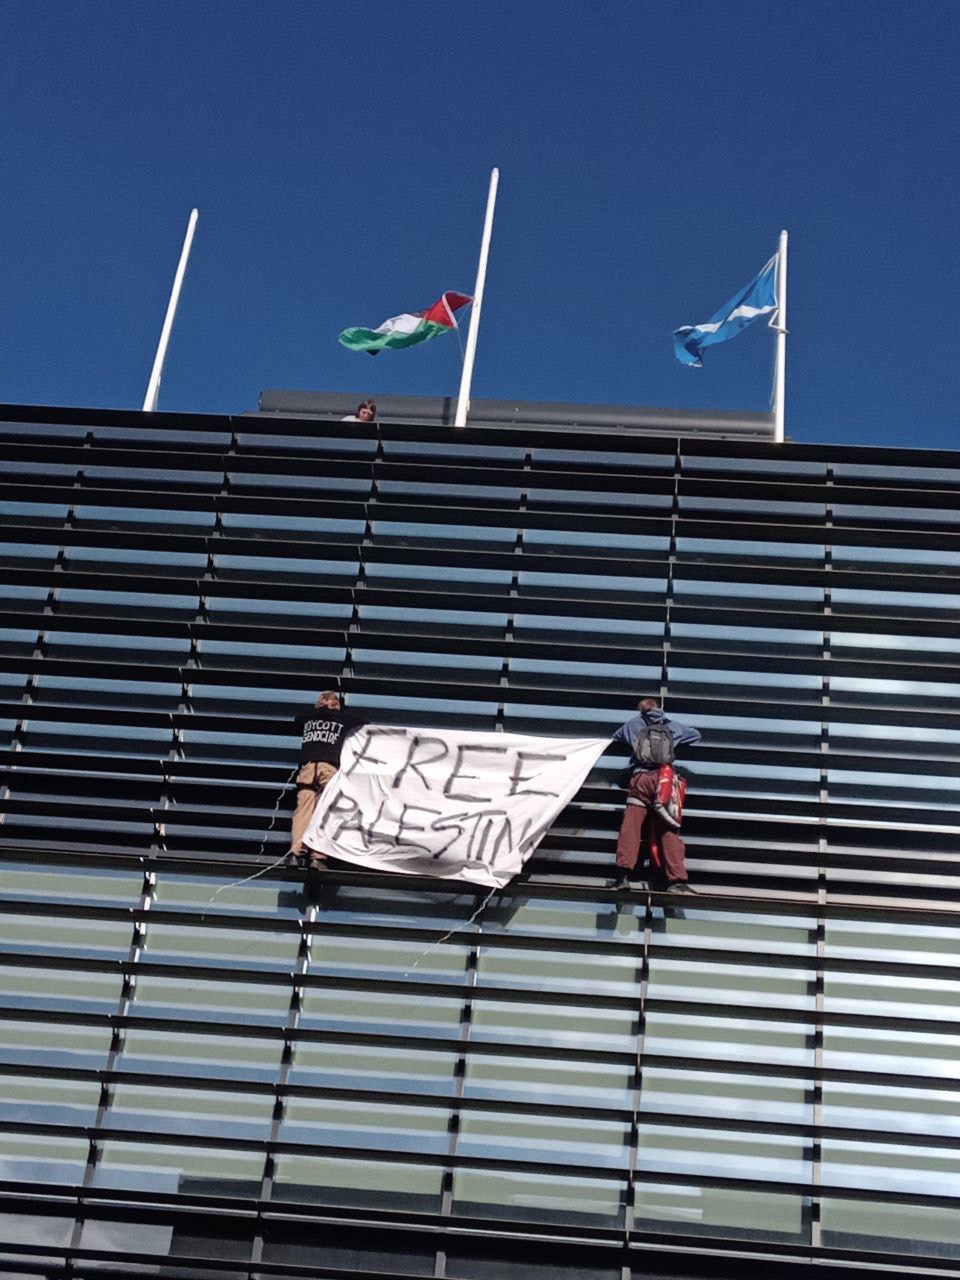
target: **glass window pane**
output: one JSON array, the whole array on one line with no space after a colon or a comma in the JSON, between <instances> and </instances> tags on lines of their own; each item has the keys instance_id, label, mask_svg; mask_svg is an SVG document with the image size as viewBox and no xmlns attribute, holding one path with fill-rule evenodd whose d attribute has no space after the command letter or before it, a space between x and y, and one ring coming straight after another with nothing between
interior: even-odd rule
<instances>
[{"instance_id":1,"label":"glass window pane","mask_svg":"<svg viewBox=\"0 0 960 1280\"><path fill-rule=\"evenodd\" d=\"M809 1182L812 1174L808 1145L803 1138L761 1136L755 1133L726 1133L705 1128L687 1129L675 1126L641 1127L636 1167L645 1173L670 1172L694 1176L703 1175L773 1181Z\"/></svg>"},{"instance_id":2,"label":"glass window pane","mask_svg":"<svg viewBox=\"0 0 960 1280\"><path fill-rule=\"evenodd\" d=\"M624 1182L579 1175L565 1177L549 1174L502 1173L459 1169L454 1174L454 1207L457 1212L480 1217L535 1222L550 1222L615 1227L623 1224L626 1189Z\"/></svg>"},{"instance_id":3,"label":"glass window pane","mask_svg":"<svg viewBox=\"0 0 960 1280\"><path fill-rule=\"evenodd\" d=\"M647 1014L644 1046L647 1053L689 1056L695 1053L699 1060L706 1062L743 1061L813 1067L813 1050L807 1026L757 1020L742 1020L659 1012L655 1010Z\"/></svg>"},{"instance_id":4,"label":"glass window pane","mask_svg":"<svg viewBox=\"0 0 960 1280\"><path fill-rule=\"evenodd\" d=\"M960 1175L960 1152L949 1150L936 1150L891 1143L831 1141L823 1141L821 1159L824 1183L830 1186L845 1186L895 1191L908 1195L917 1193L944 1196L955 1196Z\"/></svg>"},{"instance_id":5,"label":"glass window pane","mask_svg":"<svg viewBox=\"0 0 960 1280\"><path fill-rule=\"evenodd\" d=\"M44 1067L76 1067L98 1070L105 1067L111 1041L110 1025L92 1026L9 1020L4 1019L0 1024L0 1061L10 1064Z\"/></svg>"},{"instance_id":6,"label":"glass window pane","mask_svg":"<svg viewBox=\"0 0 960 1280\"><path fill-rule=\"evenodd\" d=\"M747 1123L755 1119L790 1123L799 1126L812 1123L813 1111L809 1082L733 1073L695 1071L647 1066L643 1071L641 1106L644 1111L741 1120Z\"/></svg>"},{"instance_id":7,"label":"glass window pane","mask_svg":"<svg viewBox=\"0 0 960 1280\"><path fill-rule=\"evenodd\" d=\"M825 1198L821 1202L821 1220L824 1246L828 1248L878 1250L896 1255L929 1256L954 1259L960 1258L960 1217L954 1208Z\"/></svg>"},{"instance_id":8,"label":"glass window pane","mask_svg":"<svg viewBox=\"0 0 960 1280\"><path fill-rule=\"evenodd\" d=\"M260 1153L204 1147L182 1147L107 1140L101 1146L101 1158L92 1177L94 1187L194 1195L259 1197L265 1157Z\"/></svg>"},{"instance_id":9,"label":"glass window pane","mask_svg":"<svg viewBox=\"0 0 960 1280\"><path fill-rule=\"evenodd\" d=\"M120 903L132 906L137 905L143 882L142 875L134 872L110 872L94 867L88 868L59 866L54 869L39 868L17 863L0 864L0 888L5 896L26 901L68 902L81 905L110 904Z\"/></svg>"},{"instance_id":10,"label":"glass window pane","mask_svg":"<svg viewBox=\"0 0 960 1280\"><path fill-rule=\"evenodd\" d=\"M263 875L254 881L238 884L224 883L223 876L186 876L166 871L158 879L156 893L159 904L184 912L222 913L233 912L252 916L259 915L299 918L300 911L295 897L289 893L289 882Z\"/></svg>"},{"instance_id":11,"label":"glass window pane","mask_svg":"<svg viewBox=\"0 0 960 1280\"><path fill-rule=\"evenodd\" d=\"M471 1110L462 1114L457 1147L457 1155L557 1163L575 1167L586 1172L596 1168L625 1169L629 1159L629 1127L626 1122L587 1120L539 1115L524 1116Z\"/></svg>"},{"instance_id":12,"label":"glass window pane","mask_svg":"<svg viewBox=\"0 0 960 1280\"><path fill-rule=\"evenodd\" d=\"M0 994L3 1004L12 1008L91 1013L116 1013L121 991L121 976L119 972L103 974L39 969L28 969L18 966L0 966Z\"/></svg>"},{"instance_id":13,"label":"glass window pane","mask_svg":"<svg viewBox=\"0 0 960 1280\"><path fill-rule=\"evenodd\" d=\"M384 1035L423 1037L454 1034L459 1025L462 1006L461 1001L427 996L417 999L415 990L407 1002L393 995L352 991L347 1002L338 991L309 988L304 995L300 1025L305 1028L332 1031L364 1031Z\"/></svg>"},{"instance_id":14,"label":"glass window pane","mask_svg":"<svg viewBox=\"0 0 960 1280\"><path fill-rule=\"evenodd\" d=\"M182 1080L193 1078L235 1079L268 1082L275 1080L279 1073L284 1042L279 1036L270 1038L224 1034L199 1035L192 1031L188 1038L174 1031L148 1031L135 1027L126 1031L118 1067L121 1071L167 1075Z\"/></svg>"},{"instance_id":15,"label":"glass window pane","mask_svg":"<svg viewBox=\"0 0 960 1280\"><path fill-rule=\"evenodd\" d=\"M408 1163L382 1163L366 1157L353 1161L317 1156L284 1154L277 1158L273 1196L275 1200L337 1205L376 1206L435 1212L439 1206L443 1174L442 1169Z\"/></svg>"},{"instance_id":16,"label":"glass window pane","mask_svg":"<svg viewBox=\"0 0 960 1280\"><path fill-rule=\"evenodd\" d=\"M2 913L0 917L0 947L16 950L20 954L79 956L90 959L119 961L125 959L131 944L132 931L130 921L105 921L59 918L55 915L37 917L33 914Z\"/></svg>"},{"instance_id":17,"label":"glass window pane","mask_svg":"<svg viewBox=\"0 0 960 1280\"><path fill-rule=\"evenodd\" d=\"M77 1183L82 1180L87 1159L89 1145L85 1139L59 1135L51 1137L31 1134L5 1133L0 1151L0 1181L16 1183L34 1182L57 1183Z\"/></svg>"},{"instance_id":18,"label":"glass window pane","mask_svg":"<svg viewBox=\"0 0 960 1280\"><path fill-rule=\"evenodd\" d=\"M427 1094L453 1096L456 1087L455 1072L457 1056L432 1049L422 1050L381 1046L371 1047L308 1042L297 1042L289 1079L291 1084L319 1087L355 1088L360 1080L364 1089L393 1094Z\"/></svg>"},{"instance_id":19,"label":"glass window pane","mask_svg":"<svg viewBox=\"0 0 960 1280\"><path fill-rule=\"evenodd\" d=\"M157 1133L266 1141L270 1136L274 1100L268 1094L240 1093L206 1089L164 1088L153 1084L146 1089L140 1085L121 1084L116 1087L104 1121L106 1127L140 1133Z\"/></svg>"},{"instance_id":20,"label":"glass window pane","mask_svg":"<svg viewBox=\"0 0 960 1280\"><path fill-rule=\"evenodd\" d=\"M100 1095L99 1083L95 1081L77 1081L52 1078L0 1074L0 1120L16 1124L43 1124L69 1126L91 1125L95 1122Z\"/></svg>"},{"instance_id":21,"label":"glass window pane","mask_svg":"<svg viewBox=\"0 0 960 1280\"><path fill-rule=\"evenodd\" d=\"M637 1028L636 1014L627 1010L605 1009L602 1004L591 1007L569 1005L544 999L536 1003L512 1002L501 1004L478 1002L474 1011L473 1035L478 1040L499 1040L509 1043L540 1046L577 1047L587 1042L594 1048L629 1050L633 1046Z\"/></svg>"},{"instance_id":22,"label":"glass window pane","mask_svg":"<svg viewBox=\"0 0 960 1280\"><path fill-rule=\"evenodd\" d=\"M213 968L228 968L234 971L267 969L289 973L295 965L299 942L298 934L260 931L252 929L204 929L193 925L185 926L151 923L148 931L144 962L152 966L168 964L206 964Z\"/></svg>"},{"instance_id":23,"label":"glass window pane","mask_svg":"<svg viewBox=\"0 0 960 1280\"><path fill-rule=\"evenodd\" d=\"M283 985L273 986L191 979L160 978L147 974L138 981L136 992L136 1000L131 1009L132 1015L223 1022L273 1024L277 1018L285 1016L289 1006L289 989Z\"/></svg>"},{"instance_id":24,"label":"glass window pane","mask_svg":"<svg viewBox=\"0 0 960 1280\"><path fill-rule=\"evenodd\" d=\"M315 1098L291 1097L287 1102L280 1136L283 1141L308 1143L357 1150L375 1149L437 1155L444 1155L449 1144L447 1109L403 1105L384 1099L375 1104Z\"/></svg>"},{"instance_id":25,"label":"glass window pane","mask_svg":"<svg viewBox=\"0 0 960 1280\"><path fill-rule=\"evenodd\" d=\"M582 1062L483 1054L470 1056L467 1061L464 1082L464 1097L472 1099L505 1100L617 1108L633 1107L634 1069L632 1065L606 1063L586 1060Z\"/></svg>"},{"instance_id":26,"label":"glass window pane","mask_svg":"<svg viewBox=\"0 0 960 1280\"><path fill-rule=\"evenodd\" d=\"M749 1191L739 1188L657 1185L655 1178L643 1180L637 1191L636 1225L641 1230L700 1235L806 1243L809 1237L809 1199L803 1196Z\"/></svg>"}]
</instances>

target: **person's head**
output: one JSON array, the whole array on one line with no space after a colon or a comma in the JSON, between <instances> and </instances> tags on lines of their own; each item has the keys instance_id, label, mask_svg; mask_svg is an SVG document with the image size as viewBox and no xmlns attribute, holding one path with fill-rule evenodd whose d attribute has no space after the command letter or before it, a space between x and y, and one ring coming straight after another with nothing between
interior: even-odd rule
<instances>
[{"instance_id":1,"label":"person's head","mask_svg":"<svg viewBox=\"0 0 960 1280\"><path fill-rule=\"evenodd\" d=\"M364 399L357 407L356 412L356 416L360 421L367 422L371 422L375 420L376 416L376 406L373 400L369 399Z\"/></svg>"},{"instance_id":2,"label":"person's head","mask_svg":"<svg viewBox=\"0 0 960 1280\"><path fill-rule=\"evenodd\" d=\"M643 695L638 704L638 709L641 714L646 714L654 710L659 710L661 706L660 699L653 695Z\"/></svg>"},{"instance_id":3,"label":"person's head","mask_svg":"<svg viewBox=\"0 0 960 1280\"><path fill-rule=\"evenodd\" d=\"M337 692L328 690L321 693L316 700L315 706L317 709L336 710L340 710L341 706L341 699Z\"/></svg>"}]
</instances>

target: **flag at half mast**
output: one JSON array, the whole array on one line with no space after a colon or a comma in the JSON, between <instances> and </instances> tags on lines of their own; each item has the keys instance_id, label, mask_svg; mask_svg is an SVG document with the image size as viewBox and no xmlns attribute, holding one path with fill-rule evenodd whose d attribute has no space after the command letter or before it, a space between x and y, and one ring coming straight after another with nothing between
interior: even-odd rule
<instances>
[{"instance_id":1,"label":"flag at half mast","mask_svg":"<svg viewBox=\"0 0 960 1280\"><path fill-rule=\"evenodd\" d=\"M684 326L674 331L675 355L682 364L701 368L703 351L706 347L733 338L762 316L774 316L778 307L776 280L778 257L776 253L758 274L706 322L693 326Z\"/></svg>"},{"instance_id":2,"label":"flag at half mast","mask_svg":"<svg viewBox=\"0 0 960 1280\"><path fill-rule=\"evenodd\" d=\"M399 349L409 347L458 328L454 313L471 302L472 297L448 290L426 311L406 313L389 318L375 329L358 327L348 328L340 333L339 342L349 349L366 352L373 355L384 349Z\"/></svg>"}]
</instances>

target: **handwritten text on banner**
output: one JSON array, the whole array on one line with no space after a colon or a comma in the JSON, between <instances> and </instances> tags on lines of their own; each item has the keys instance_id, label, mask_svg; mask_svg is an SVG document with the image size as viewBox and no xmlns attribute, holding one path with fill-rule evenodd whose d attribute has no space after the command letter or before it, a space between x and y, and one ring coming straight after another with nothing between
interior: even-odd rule
<instances>
[{"instance_id":1,"label":"handwritten text on banner","mask_svg":"<svg viewBox=\"0 0 960 1280\"><path fill-rule=\"evenodd\" d=\"M325 789L304 838L310 848L345 861L382 870L464 880L488 886L503 886L518 872L562 809L575 795L609 739L571 739L495 733L402 728L368 725L354 732L344 743L340 769Z\"/></svg>"}]
</instances>

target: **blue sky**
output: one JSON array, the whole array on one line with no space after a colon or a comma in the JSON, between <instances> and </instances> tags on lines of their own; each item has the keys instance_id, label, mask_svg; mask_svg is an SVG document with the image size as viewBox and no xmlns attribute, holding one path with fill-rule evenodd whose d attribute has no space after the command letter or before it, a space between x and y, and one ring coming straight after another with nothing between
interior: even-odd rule
<instances>
[{"instance_id":1,"label":"blue sky","mask_svg":"<svg viewBox=\"0 0 960 1280\"><path fill-rule=\"evenodd\" d=\"M190 206L200 207L200 224L161 391L160 409L226 413L254 408L262 387L455 396L461 357L455 338L373 358L338 347L338 330L430 304L444 288L472 292L490 167L502 173L474 383L474 396L765 410L769 401L774 339L761 325L707 354L703 370L684 369L672 355L671 330L707 319L773 253L781 226L791 231L787 433L797 440L958 448L959 364L942 331L960 296L956 130L960 5L942 0L656 1L485 0L478 5L296 2L2 0L3 48L0 238L0 401L137 408L141 405Z\"/></svg>"}]
</instances>

